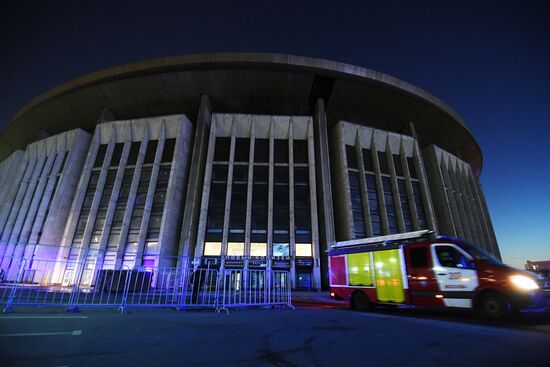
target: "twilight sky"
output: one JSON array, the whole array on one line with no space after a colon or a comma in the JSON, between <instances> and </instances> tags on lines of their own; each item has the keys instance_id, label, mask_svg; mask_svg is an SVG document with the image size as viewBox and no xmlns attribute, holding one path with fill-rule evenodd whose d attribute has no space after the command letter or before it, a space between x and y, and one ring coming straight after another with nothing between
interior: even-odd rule
<instances>
[{"instance_id":1,"label":"twilight sky","mask_svg":"<svg viewBox=\"0 0 550 367\"><path fill-rule=\"evenodd\" d=\"M3 0L0 5L0 130L4 127L14 114L27 102L41 93L66 81L100 69L150 58L202 52L275 52L330 59L378 70L421 87L451 105L466 121L483 150L484 164L481 179L504 262L520 267L528 260L550 260L550 2L546 1L319 1L153 1L144 6L137 1L15 1Z\"/></svg>"}]
</instances>

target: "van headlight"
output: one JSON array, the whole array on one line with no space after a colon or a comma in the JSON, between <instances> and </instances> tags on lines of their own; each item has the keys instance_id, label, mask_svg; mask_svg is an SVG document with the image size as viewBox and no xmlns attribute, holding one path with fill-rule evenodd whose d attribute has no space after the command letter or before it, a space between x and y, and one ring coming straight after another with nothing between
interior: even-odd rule
<instances>
[{"instance_id":1,"label":"van headlight","mask_svg":"<svg viewBox=\"0 0 550 367\"><path fill-rule=\"evenodd\" d=\"M534 290L539 288L539 287L533 279L529 277L522 275L513 275L509 277L510 281L517 287L523 290Z\"/></svg>"}]
</instances>

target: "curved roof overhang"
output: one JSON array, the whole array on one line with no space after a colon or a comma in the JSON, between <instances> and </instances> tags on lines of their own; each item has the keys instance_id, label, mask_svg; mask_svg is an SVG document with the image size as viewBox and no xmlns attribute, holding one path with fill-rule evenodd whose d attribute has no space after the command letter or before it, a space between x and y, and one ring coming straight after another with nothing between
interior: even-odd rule
<instances>
[{"instance_id":1,"label":"curved roof overhang","mask_svg":"<svg viewBox=\"0 0 550 367\"><path fill-rule=\"evenodd\" d=\"M229 112L271 114L311 114L316 98L325 98L328 123L332 125L341 119L391 131L401 132L412 120L422 145L435 144L467 161L478 176L482 170L482 156L480 148L466 124L454 110L438 98L415 86L380 72L360 67L327 60L278 54L230 53L216 53L169 57L142 61L98 71L68 82L50 90L27 103L14 117L0 135L0 161L17 149L23 149L43 130L52 135L75 128L93 131L102 109L107 107L119 119L125 119L185 112L193 121L196 115L201 94L210 95L214 112Z\"/></svg>"}]
</instances>

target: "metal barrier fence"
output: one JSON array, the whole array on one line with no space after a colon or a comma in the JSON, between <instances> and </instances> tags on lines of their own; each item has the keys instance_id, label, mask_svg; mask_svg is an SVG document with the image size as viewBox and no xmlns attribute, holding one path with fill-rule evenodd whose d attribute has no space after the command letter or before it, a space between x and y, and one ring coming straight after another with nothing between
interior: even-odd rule
<instances>
[{"instance_id":1,"label":"metal barrier fence","mask_svg":"<svg viewBox=\"0 0 550 367\"><path fill-rule=\"evenodd\" d=\"M276 305L292 307L289 272L283 271L231 269L220 269L220 262L206 262L189 258L178 261L177 267L142 266L131 269L126 265L120 265L111 269L96 270L94 261L58 261L37 259L9 258L9 272L0 273L0 303L5 305L4 312L12 312L15 305L64 307L71 312L81 307L111 307L123 312L132 307L151 308L155 307L200 308L212 308L218 310L226 310L231 307L264 306Z\"/></svg>"},{"instance_id":2,"label":"metal barrier fence","mask_svg":"<svg viewBox=\"0 0 550 367\"><path fill-rule=\"evenodd\" d=\"M291 291L289 275L289 271L272 271L258 270L233 269L224 271L221 307L225 309L232 307L255 306L278 305L291 305Z\"/></svg>"}]
</instances>

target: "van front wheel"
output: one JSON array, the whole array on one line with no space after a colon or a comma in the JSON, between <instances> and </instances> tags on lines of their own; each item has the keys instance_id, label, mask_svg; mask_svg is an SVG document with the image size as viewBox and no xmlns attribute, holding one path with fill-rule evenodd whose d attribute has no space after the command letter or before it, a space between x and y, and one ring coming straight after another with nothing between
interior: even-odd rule
<instances>
[{"instance_id":1,"label":"van front wheel","mask_svg":"<svg viewBox=\"0 0 550 367\"><path fill-rule=\"evenodd\" d=\"M498 293L494 292L490 292L483 295L481 297L478 304L478 310L482 316L492 319L499 319L508 316L510 309L510 304L506 298L502 295Z\"/></svg>"},{"instance_id":2,"label":"van front wheel","mask_svg":"<svg viewBox=\"0 0 550 367\"><path fill-rule=\"evenodd\" d=\"M357 292L356 292L352 295L351 304L351 308L356 310L363 311L371 310L373 308L373 304L370 302L368 297L364 292L360 291Z\"/></svg>"}]
</instances>

